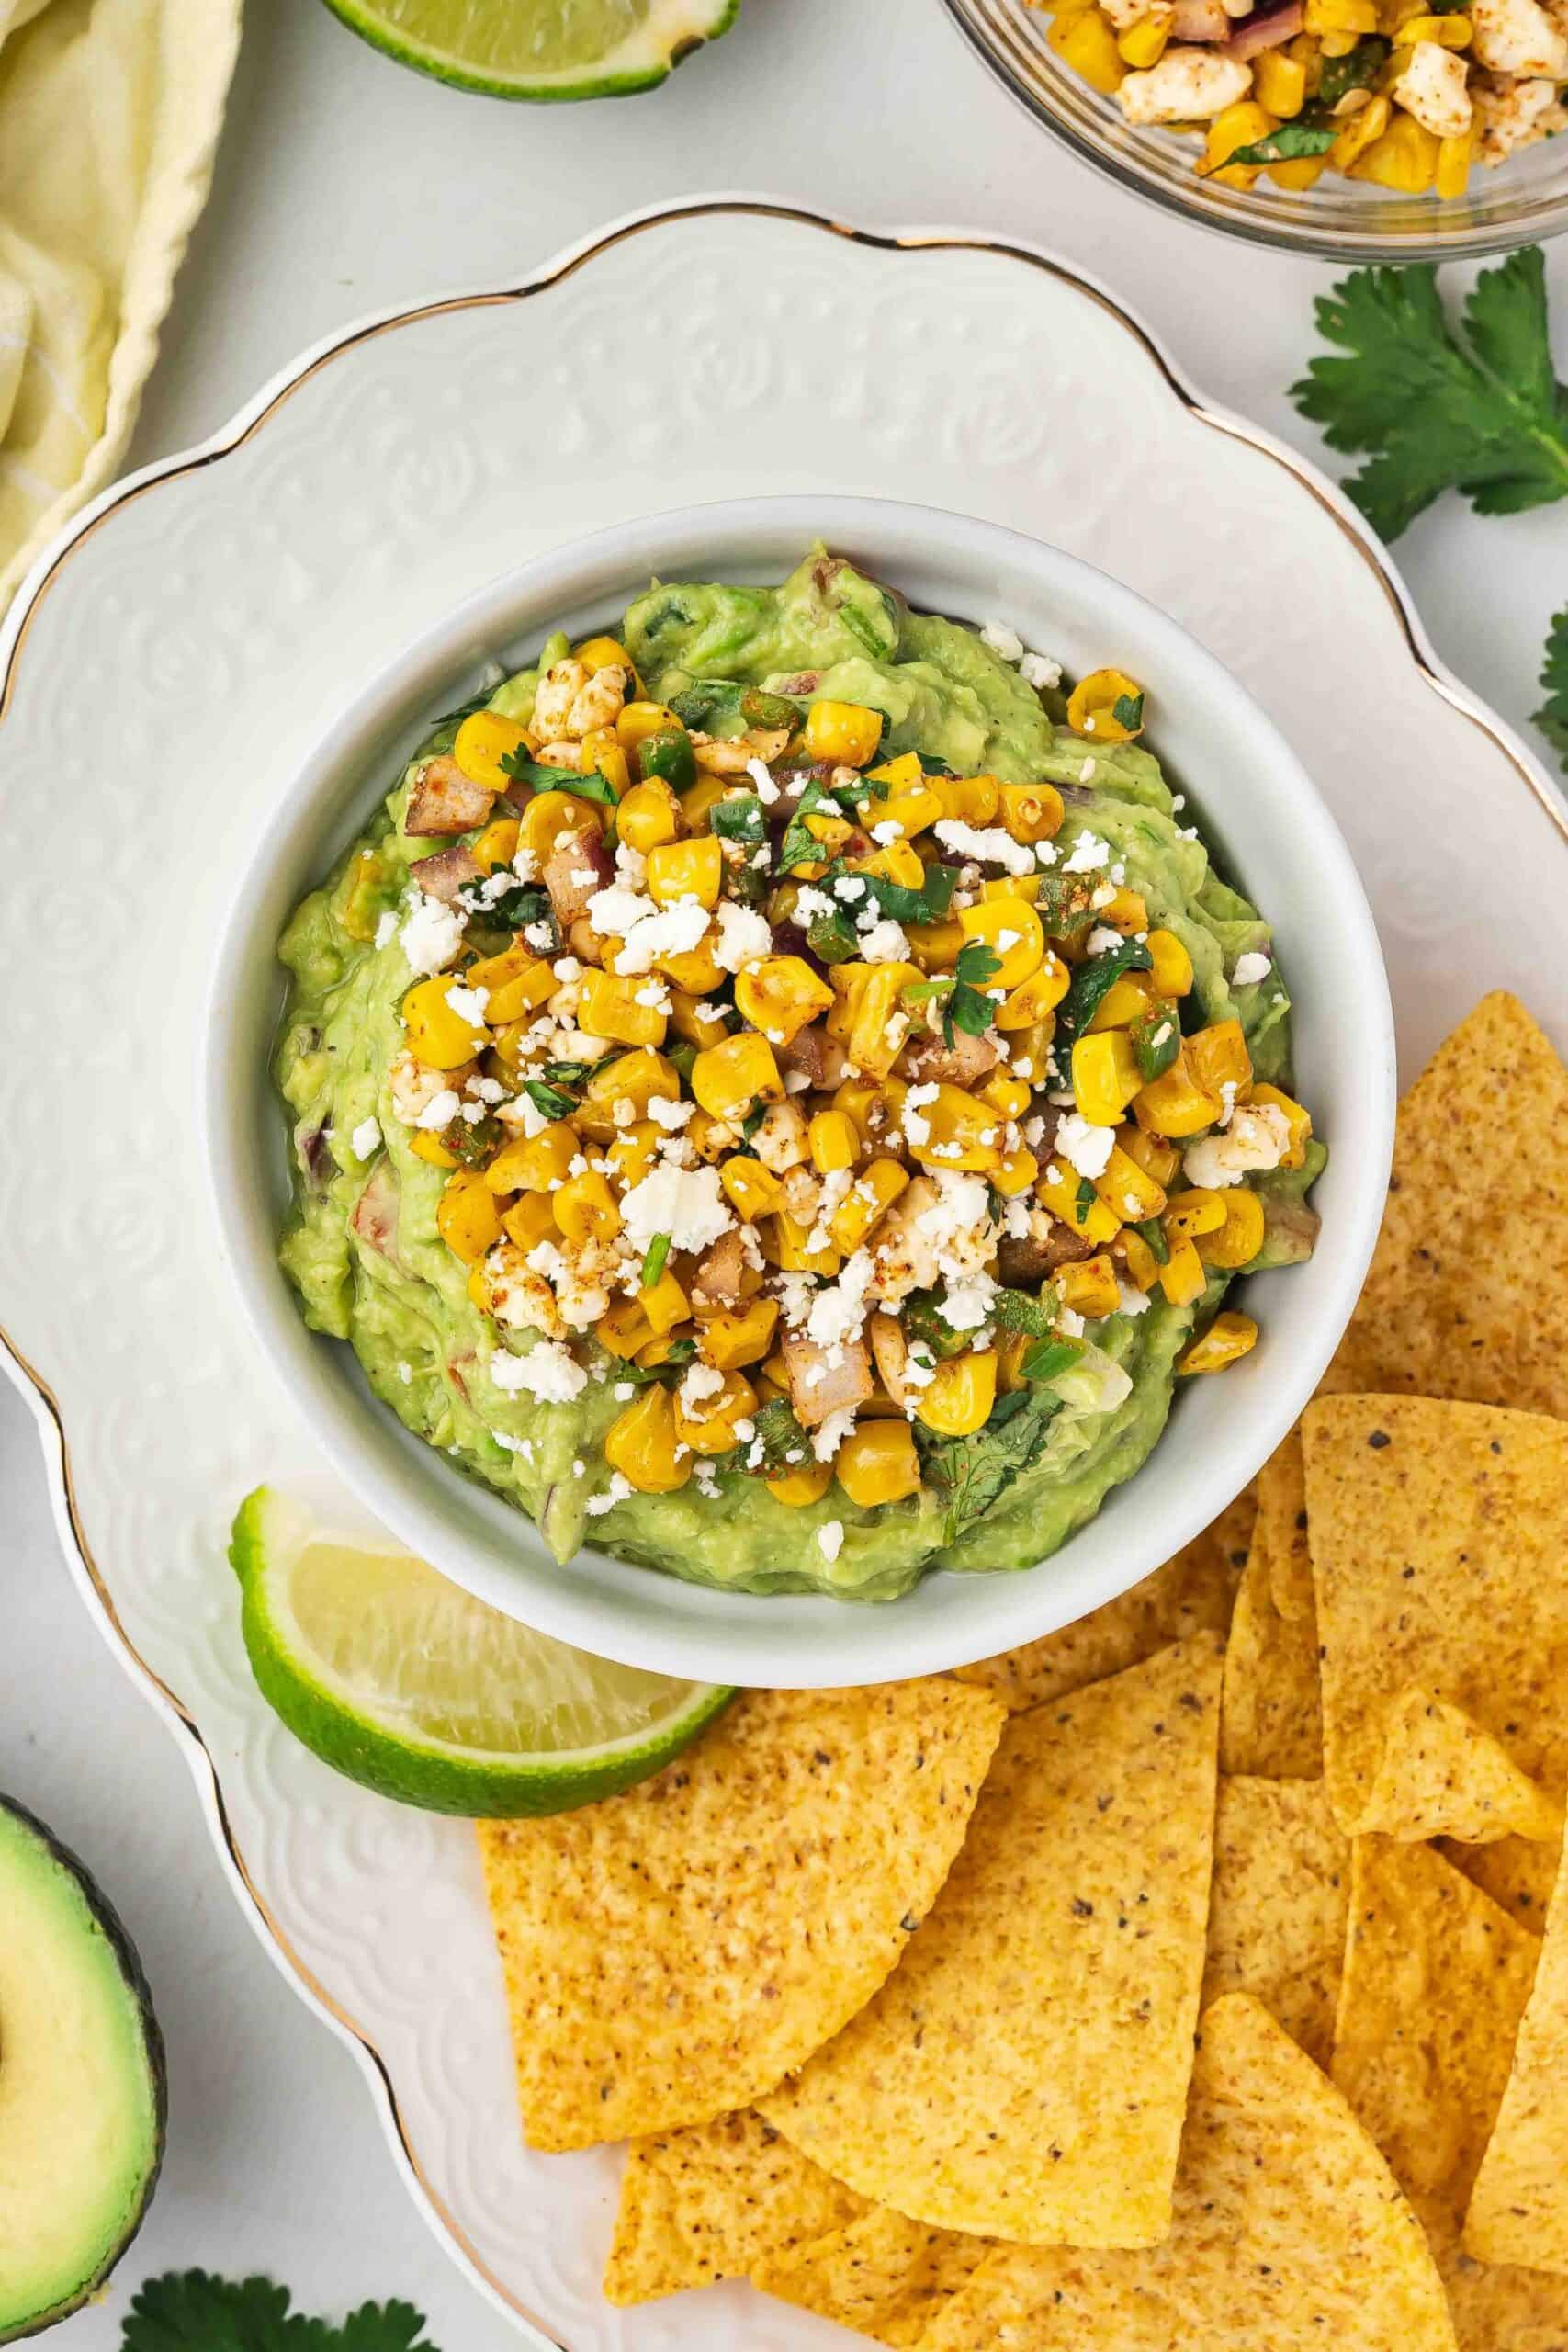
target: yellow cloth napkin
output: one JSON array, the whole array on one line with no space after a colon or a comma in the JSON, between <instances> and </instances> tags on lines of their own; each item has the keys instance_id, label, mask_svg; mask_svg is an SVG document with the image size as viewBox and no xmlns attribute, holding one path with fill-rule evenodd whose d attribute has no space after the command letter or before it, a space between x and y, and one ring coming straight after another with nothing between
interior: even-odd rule
<instances>
[{"instance_id":1,"label":"yellow cloth napkin","mask_svg":"<svg viewBox=\"0 0 1568 2352\"><path fill-rule=\"evenodd\" d=\"M0 0L0 609L47 538L112 476L129 441L179 261L206 195L238 40L240 0Z\"/></svg>"}]
</instances>

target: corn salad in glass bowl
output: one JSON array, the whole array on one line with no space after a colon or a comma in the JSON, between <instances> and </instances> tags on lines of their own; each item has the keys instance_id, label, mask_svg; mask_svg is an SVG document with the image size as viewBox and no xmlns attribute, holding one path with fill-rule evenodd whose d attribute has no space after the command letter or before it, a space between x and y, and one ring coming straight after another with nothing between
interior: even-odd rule
<instances>
[{"instance_id":1,"label":"corn salad in glass bowl","mask_svg":"<svg viewBox=\"0 0 1568 2352\"><path fill-rule=\"evenodd\" d=\"M410 1427L534 1516L560 1560L590 1539L614 1555L730 1589L892 1598L931 1568L1032 1566L1088 1519L1159 1437L1177 1377L1222 1370L1255 1345L1253 1320L1223 1302L1238 1273L1306 1257L1317 1222L1305 1196L1325 1159L1290 1085L1288 999L1262 919L1224 882L1146 749L1139 684L1107 667L1063 693L1058 666L998 621L981 630L911 609L891 590L817 550L777 589L656 583L605 636L547 641L537 662L436 728L336 873L297 910L280 948L293 978L275 1070L293 1122L294 1209L280 1254L312 1326L351 1341L373 1389Z\"/></svg>"},{"instance_id":2,"label":"corn salad in glass bowl","mask_svg":"<svg viewBox=\"0 0 1568 2352\"><path fill-rule=\"evenodd\" d=\"M1568 76L1568 13L1538 0L1474 0L1470 9L1435 12L1420 0L1070 0L1051 11L1048 47L1096 90L1114 99L1129 125L1188 130L1204 141L1193 170L1231 188L1250 189L1263 173L1279 187L1301 192L1329 171L1408 196L1463 197L1477 167L1492 167L1568 124L1562 92Z\"/></svg>"}]
</instances>

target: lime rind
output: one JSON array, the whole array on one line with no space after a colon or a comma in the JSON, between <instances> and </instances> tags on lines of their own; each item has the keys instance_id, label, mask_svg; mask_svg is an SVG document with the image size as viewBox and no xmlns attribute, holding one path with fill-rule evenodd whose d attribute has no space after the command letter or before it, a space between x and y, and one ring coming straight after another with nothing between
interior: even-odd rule
<instances>
[{"instance_id":1,"label":"lime rind","mask_svg":"<svg viewBox=\"0 0 1568 2352\"><path fill-rule=\"evenodd\" d=\"M575 1748L551 1747L532 1756L513 1748L463 1747L422 1734L392 1695L377 1713L362 1692L351 1691L312 1650L290 1607L290 1580L309 1544L322 1540L299 1508L265 1487L247 1497L234 1521L229 1555L242 1589L242 1633L256 1685L282 1723L323 1762L381 1796L432 1811L470 1818L534 1816L561 1812L618 1792L658 1771L700 1733L734 1694L728 1687L709 1684L672 1685L671 1711L656 1722ZM463 1597L455 1604L491 1617L484 1604ZM358 1547L367 1559L407 1558ZM435 1573L411 1560L410 1570L431 1577ZM560 1645L563 1662L581 1656Z\"/></svg>"},{"instance_id":2,"label":"lime rind","mask_svg":"<svg viewBox=\"0 0 1568 2352\"><path fill-rule=\"evenodd\" d=\"M722 37L735 22L740 0L652 0L645 20L603 56L541 72L521 67L512 73L479 64L457 50L410 39L374 0L325 0L329 8L351 31L396 62L458 89L514 101L554 103L628 96L657 86L694 51Z\"/></svg>"}]
</instances>

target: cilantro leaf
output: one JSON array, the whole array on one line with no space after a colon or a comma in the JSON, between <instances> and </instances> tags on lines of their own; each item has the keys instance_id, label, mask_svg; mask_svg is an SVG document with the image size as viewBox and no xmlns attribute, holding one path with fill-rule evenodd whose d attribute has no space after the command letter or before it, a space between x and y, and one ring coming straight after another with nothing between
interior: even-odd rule
<instances>
[{"instance_id":1,"label":"cilantro leaf","mask_svg":"<svg viewBox=\"0 0 1568 2352\"><path fill-rule=\"evenodd\" d=\"M505 775L541 792L551 790L565 792L612 807L616 805L616 795L606 778L597 771L585 772L539 763L520 751L502 754L499 763Z\"/></svg>"},{"instance_id":2,"label":"cilantro leaf","mask_svg":"<svg viewBox=\"0 0 1568 2352\"><path fill-rule=\"evenodd\" d=\"M1136 735L1142 729L1145 703L1144 694L1139 693L1132 695L1121 695L1113 701L1111 716L1116 723L1125 729L1130 735Z\"/></svg>"},{"instance_id":3,"label":"cilantro leaf","mask_svg":"<svg viewBox=\"0 0 1568 2352\"><path fill-rule=\"evenodd\" d=\"M1547 699L1535 715L1535 722L1558 752L1564 766L1568 769L1568 606L1554 616L1546 647L1545 658L1540 683L1547 691Z\"/></svg>"},{"instance_id":4,"label":"cilantro leaf","mask_svg":"<svg viewBox=\"0 0 1568 2352\"><path fill-rule=\"evenodd\" d=\"M952 1045L951 1030L955 1027L973 1036L983 1036L992 1024L996 1007L983 991L1001 967L1001 958L987 944L978 940L966 943L957 955L954 969L954 984L943 1015L947 1044Z\"/></svg>"},{"instance_id":5,"label":"cilantro leaf","mask_svg":"<svg viewBox=\"0 0 1568 2352\"><path fill-rule=\"evenodd\" d=\"M1462 331L1454 328L1443 310L1432 265L1356 270L1315 305L1320 332L1348 356L1320 356L1291 393L1302 413L1320 425L1331 448L1366 455L1366 462L1345 486L1376 530L1391 541L1447 489L1458 488L1483 514L1517 512L1568 496L1568 392L1552 368L1542 254L1539 247L1524 247L1480 276L1464 306Z\"/></svg>"},{"instance_id":6,"label":"cilantro leaf","mask_svg":"<svg viewBox=\"0 0 1568 2352\"><path fill-rule=\"evenodd\" d=\"M740 793L715 803L709 812L710 830L722 840L756 846L766 839L766 824L761 801L755 793Z\"/></svg>"},{"instance_id":7,"label":"cilantro leaf","mask_svg":"<svg viewBox=\"0 0 1568 2352\"><path fill-rule=\"evenodd\" d=\"M685 1335L670 1341L661 1361L655 1365L644 1366L630 1361L620 1361L613 1368L614 1381L617 1384L628 1383L639 1387L660 1383L673 1385L676 1378L696 1356L696 1342L694 1338Z\"/></svg>"},{"instance_id":8,"label":"cilantro leaf","mask_svg":"<svg viewBox=\"0 0 1568 2352\"><path fill-rule=\"evenodd\" d=\"M549 1121L566 1120L580 1106L577 1094L544 1080L531 1078L525 1080L525 1091L536 1108Z\"/></svg>"},{"instance_id":9,"label":"cilantro leaf","mask_svg":"<svg viewBox=\"0 0 1568 2352\"><path fill-rule=\"evenodd\" d=\"M552 905L547 891L539 885L516 882L492 897L486 888L493 877L482 876L459 887L457 896L457 905L484 929L513 932L536 922L549 922L558 944L558 928L555 926Z\"/></svg>"},{"instance_id":10,"label":"cilantro leaf","mask_svg":"<svg viewBox=\"0 0 1568 2352\"><path fill-rule=\"evenodd\" d=\"M259 2276L233 2282L194 2270L154 2278L141 2287L121 2324L121 2352L437 2352L424 2335L424 2317L406 2302L364 2303L339 2325L290 2310L289 2291Z\"/></svg>"},{"instance_id":11,"label":"cilantro leaf","mask_svg":"<svg viewBox=\"0 0 1568 2352\"><path fill-rule=\"evenodd\" d=\"M838 803L815 777L807 784L784 831L778 853L779 869L787 873L798 865L826 863L825 848L810 831L806 822L807 816L824 811L837 817L841 814Z\"/></svg>"},{"instance_id":12,"label":"cilantro leaf","mask_svg":"<svg viewBox=\"0 0 1568 2352\"><path fill-rule=\"evenodd\" d=\"M1060 1399L1038 1385L1028 1394L1025 1405L998 1418L995 1414L979 1432L962 1438L934 1438L918 1422L914 1431L924 1479L947 1496L943 1542L951 1544L967 1528L991 1510L1023 1469L1036 1457L1045 1426L1060 1406Z\"/></svg>"},{"instance_id":13,"label":"cilantro leaf","mask_svg":"<svg viewBox=\"0 0 1568 2352\"><path fill-rule=\"evenodd\" d=\"M1056 1010L1056 1026L1054 1043L1058 1060L1066 1068L1065 1057L1078 1035L1085 1032L1115 981L1129 971L1151 969L1153 957L1146 944L1128 937L1112 948L1094 956L1076 968L1066 994Z\"/></svg>"},{"instance_id":14,"label":"cilantro leaf","mask_svg":"<svg viewBox=\"0 0 1568 2352\"><path fill-rule=\"evenodd\" d=\"M1326 153L1337 135L1337 129L1294 121L1285 121L1257 141L1231 152L1224 159L1225 165L1262 166L1292 159L1313 157Z\"/></svg>"}]
</instances>

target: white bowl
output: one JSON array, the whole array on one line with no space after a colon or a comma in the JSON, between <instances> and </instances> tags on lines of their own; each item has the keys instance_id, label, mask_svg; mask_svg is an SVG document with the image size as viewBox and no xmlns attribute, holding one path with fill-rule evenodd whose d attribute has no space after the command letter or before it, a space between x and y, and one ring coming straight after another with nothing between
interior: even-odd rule
<instances>
[{"instance_id":1,"label":"white bowl","mask_svg":"<svg viewBox=\"0 0 1568 2352\"><path fill-rule=\"evenodd\" d=\"M1055 1630L1131 1587L1213 1520L1268 1457L1309 1398L1351 1312L1377 1236L1392 1148L1395 1088L1392 1006L1373 921L1344 840L1303 770L1263 711L1192 638L1133 592L1071 556L997 526L893 502L828 496L733 501L649 516L551 552L490 583L357 693L266 820L219 950L208 1009L206 1143L220 1225L236 1281L263 1352L300 1401L336 1467L384 1525L462 1587L536 1628L615 1659L705 1680L804 1687L870 1682L952 1668ZM655 575L765 583L783 577L817 537L903 592L916 606L977 624L999 616L1076 674L1113 662L1150 690L1151 741L1228 872L1271 922L1294 1001L1296 1080L1331 1156L1314 1195L1323 1229L1310 1263L1250 1280L1246 1297L1263 1332L1254 1354L1221 1377L1181 1385L1167 1430L1145 1464L1063 1548L1032 1570L931 1575L897 1601L873 1603L716 1591L587 1549L561 1566L526 1518L409 1432L369 1393L349 1348L309 1332L275 1255L288 1189L285 1120L266 1068L284 992L274 946L288 914L361 828L434 715L462 700L492 656L518 665L557 625L581 634L607 622Z\"/></svg>"}]
</instances>

